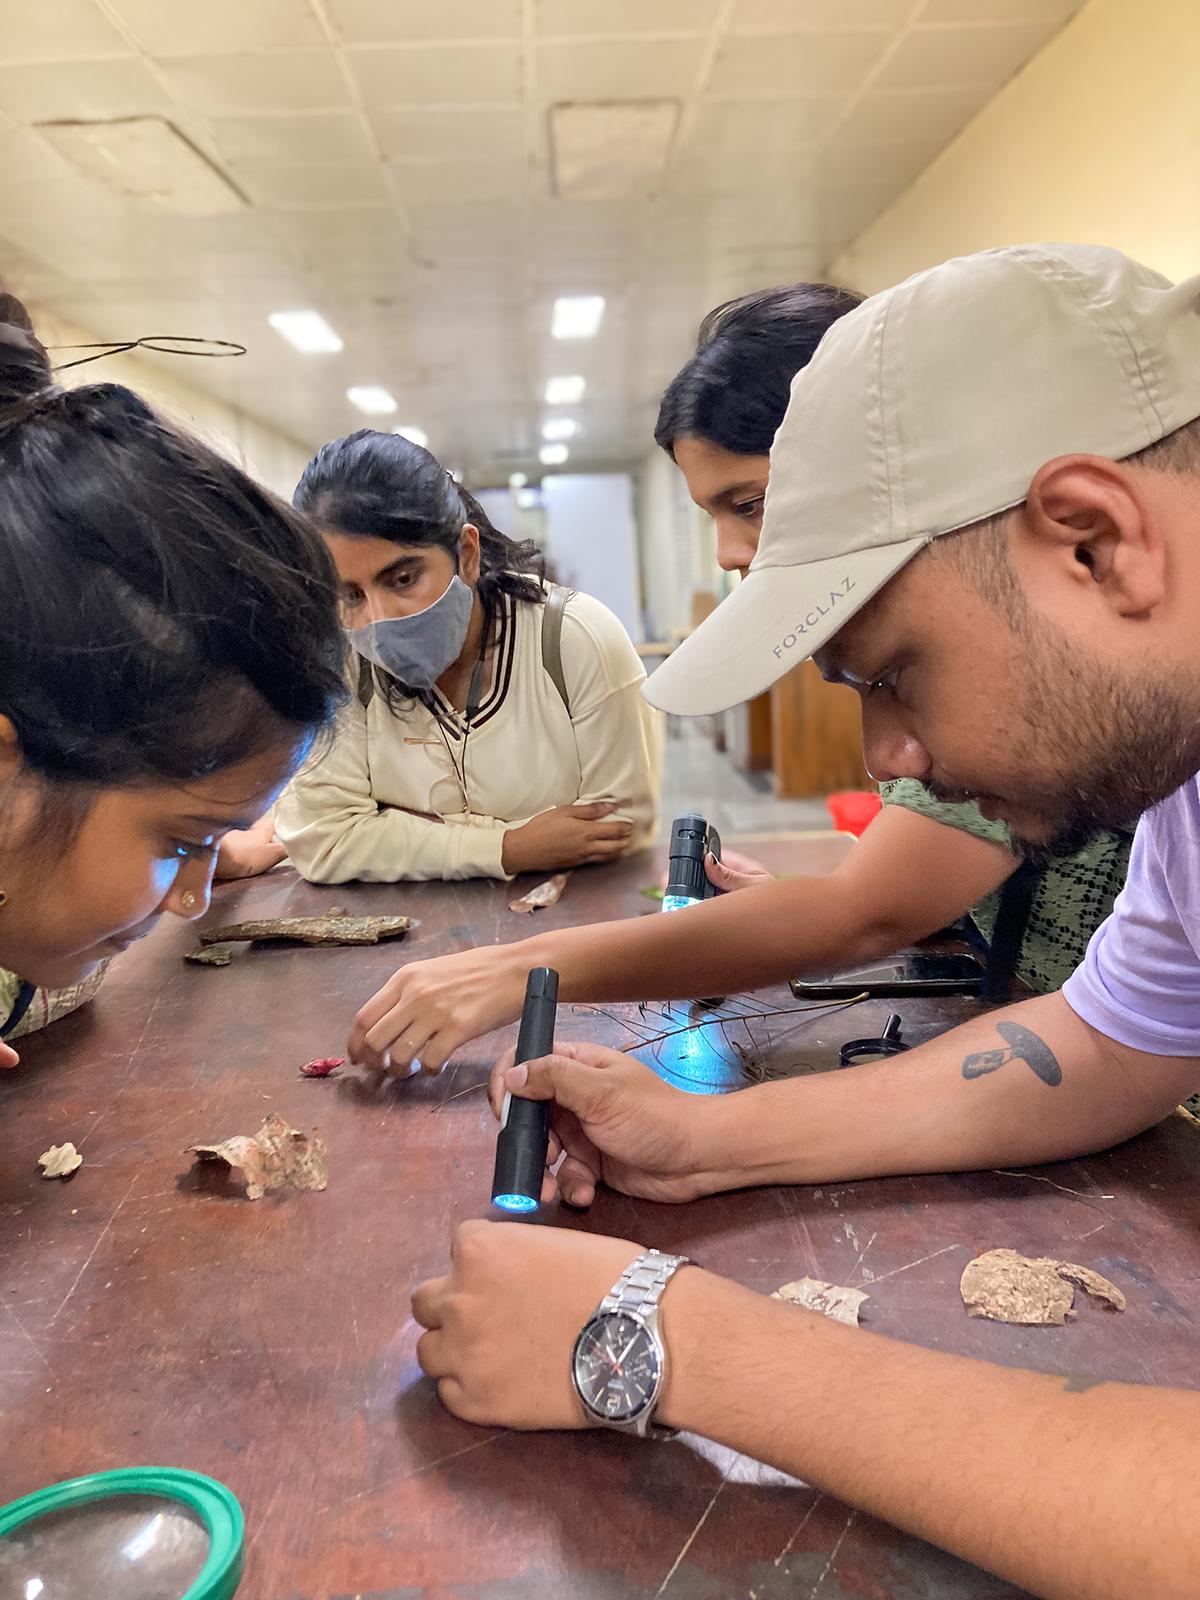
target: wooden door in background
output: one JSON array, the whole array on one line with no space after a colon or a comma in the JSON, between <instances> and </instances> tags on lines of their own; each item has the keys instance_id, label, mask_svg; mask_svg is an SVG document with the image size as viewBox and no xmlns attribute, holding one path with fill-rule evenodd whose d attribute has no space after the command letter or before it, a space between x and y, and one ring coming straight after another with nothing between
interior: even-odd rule
<instances>
[{"instance_id":1,"label":"wooden door in background","mask_svg":"<svg viewBox=\"0 0 1200 1600\"><path fill-rule=\"evenodd\" d=\"M849 687L827 684L811 661L806 661L776 683L771 692L772 760L777 795L784 798L806 798L844 789L873 789L863 761L861 726L858 698Z\"/></svg>"}]
</instances>

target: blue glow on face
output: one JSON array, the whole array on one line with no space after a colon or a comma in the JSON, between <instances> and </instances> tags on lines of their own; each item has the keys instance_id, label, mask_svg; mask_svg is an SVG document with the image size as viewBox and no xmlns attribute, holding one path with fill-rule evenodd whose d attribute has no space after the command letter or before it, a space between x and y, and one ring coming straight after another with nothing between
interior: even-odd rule
<instances>
[{"instance_id":1,"label":"blue glow on face","mask_svg":"<svg viewBox=\"0 0 1200 1600\"><path fill-rule=\"evenodd\" d=\"M537 1209L538 1201L532 1197L517 1193L499 1195L493 1196L493 1206L503 1210L513 1212L529 1212Z\"/></svg>"},{"instance_id":2,"label":"blue glow on face","mask_svg":"<svg viewBox=\"0 0 1200 1600\"><path fill-rule=\"evenodd\" d=\"M664 912L680 910L692 905L699 903L696 897L677 895L664 895L661 908Z\"/></svg>"}]
</instances>

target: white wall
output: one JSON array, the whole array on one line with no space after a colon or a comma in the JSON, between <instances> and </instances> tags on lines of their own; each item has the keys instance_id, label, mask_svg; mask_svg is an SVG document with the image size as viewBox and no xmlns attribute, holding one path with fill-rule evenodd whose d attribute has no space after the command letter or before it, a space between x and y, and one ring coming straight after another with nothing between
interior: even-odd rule
<instances>
[{"instance_id":1,"label":"white wall","mask_svg":"<svg viewBox=\"0 0 1200 1600\"><path fill-rule=\"evenodd\" d=\"M663 451L657 448L644 457L638 468L636 502L639 555L645 609L648 615L647 632L657 641L669 640L690 627L693 593L700 589L724 595L729 582L716 566L715 533L711 519L693 504L680 471Z\"/></svg>"},{"instance_id":2,"label":"white wall","mask_svg":"<svg viewBox=\"0 0 1200 1600\"><path fill-rule=\"evenodd\" d=\"M178 357L178 376L133 355L110 356L60 374L59 381L68 386L100 382L122 383L146 398L156 408L243 466L251 475L288 500L311 453L301 444L187 383L188 358ZM48 346L93 342L96 336L33 305L28 307L38 337ZM86 351L50 350L51 362L72 360Z\"/></svg>"},{"instance_id":3,"label":"white wall","mask_svg":"<svg viewBox=\"0 0 1200 1600\"><path fill-rule=\"evenodd\" d=\"M600 599L615 613L635 641L643 638L631 478L626 474L552 474L543 480L547 552L560 582Z\"/></svg>"},{"instance_id":4,"label":"white wall","mask_svg":"<svg viewBox=\"0 0 1200 1600\"><path fill-rule=\"evenodd\" d=\"M1038 240L1087 242L1114 245L1176 279L1200 271L1200 3L1190 0L1092 0L1010 81L900 198L831 266L831 278L871 293L951 256L1000 245Z\"/></svg>"}]
</instances>

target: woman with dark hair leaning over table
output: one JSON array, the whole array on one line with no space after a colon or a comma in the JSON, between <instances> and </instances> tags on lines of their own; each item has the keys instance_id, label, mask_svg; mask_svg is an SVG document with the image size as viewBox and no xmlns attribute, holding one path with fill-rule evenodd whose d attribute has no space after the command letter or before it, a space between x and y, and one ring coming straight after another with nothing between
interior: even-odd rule
<instances>
[{"instance_id":1,"label":"woman with dark hair leaning over table","mask_svg":"<svg viewBox=\"0 0 1200 1600\"><path fill-rule=\"evenodd\" d=\"M988 988L992 998L1007 998L1013 977L1038 993L1057 989L1072 971L1124 882L1133 828L1101 830L1085 838L1062 840L1036 864L1022 861L1005 823L986 821L975 802L944 802L913 779L883 785L884 808L835 873L777 882L745 860L709 864L709 875L720 888L754 891L693 908L686 917L648 918L549 931L517 944L490 946L404 967L362 1010L350 1042L351 1053L378 1064L385 1050L404 1063L415 1057L432 1071L460 1046L519 1014L527 970L544 964L559 971L562 997L575 1002L696 997L739 990L885 955L969 915L988 950ZM682 472L694 499L715 520L719 563L744 575L758 547L771 445L786 410L792 377L810 361L827 329L858 304L857 295L827 285L803 283L754 293L711 312L701 324L696 351L667 388L654 435Z\"/></svg>"},{"instance_id":2,"label":"woman with dark hair leaning over table","mask_svg":"<svg viewBox=\"0 0 1200 1600\"><path fill-rule=\"evenodd\" d=\"M172 428L126 387L105 383L60 390L21 303L0 297L0 590L5 610L0 646L0 1041L87 999L105 963L152 928L164 911L191 920L206 911L217 848L223 835L260 819L344 697L344 657L331 563L303 519L206 446ZM10 1045L0 1042L0 1066L18 1061Z\"/></svg>"}]
</instances>

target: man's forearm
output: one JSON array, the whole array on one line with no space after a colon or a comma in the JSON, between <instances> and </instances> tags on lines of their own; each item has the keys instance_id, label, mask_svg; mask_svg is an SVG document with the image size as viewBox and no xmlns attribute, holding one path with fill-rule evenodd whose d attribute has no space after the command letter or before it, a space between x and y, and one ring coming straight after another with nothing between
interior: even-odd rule
<instances>
[{"instance_id":1,"label":"man's forearm","mask_svg":"<svg viewBox=\"0 0 1200 1600\"><path fill-rule=\"evenodd\" d=\"M794 1078L739 1092L706 1108L708 1152L699 1157L714 1190L770 1183L819 1182L920 1172L964 1170L1065 1159L1104 1148L1156 1123L1197 1086L1200 1065L1195 1060L1152 1056L1120 1046L1087 1026L1058 994L984 1015L903 1056L858 1068Z\"/></svg>"},{"instance_id":2,"label":"man's forearm","mask_svg":"<svg viewBox=\"0 0 1200 1600\"><path fill-rule=\"evenodd\" d=\"M662 1313L670 1367L659 1420L703 1435L776 1466L1051 1600L1193 1600L1199 1584L1194 1536L1200 1496L1200 1394L1041 1376L919 1349L776 1303L699 1270L687 1269L667 1288Z\"/></svg>"}]
</instances>

